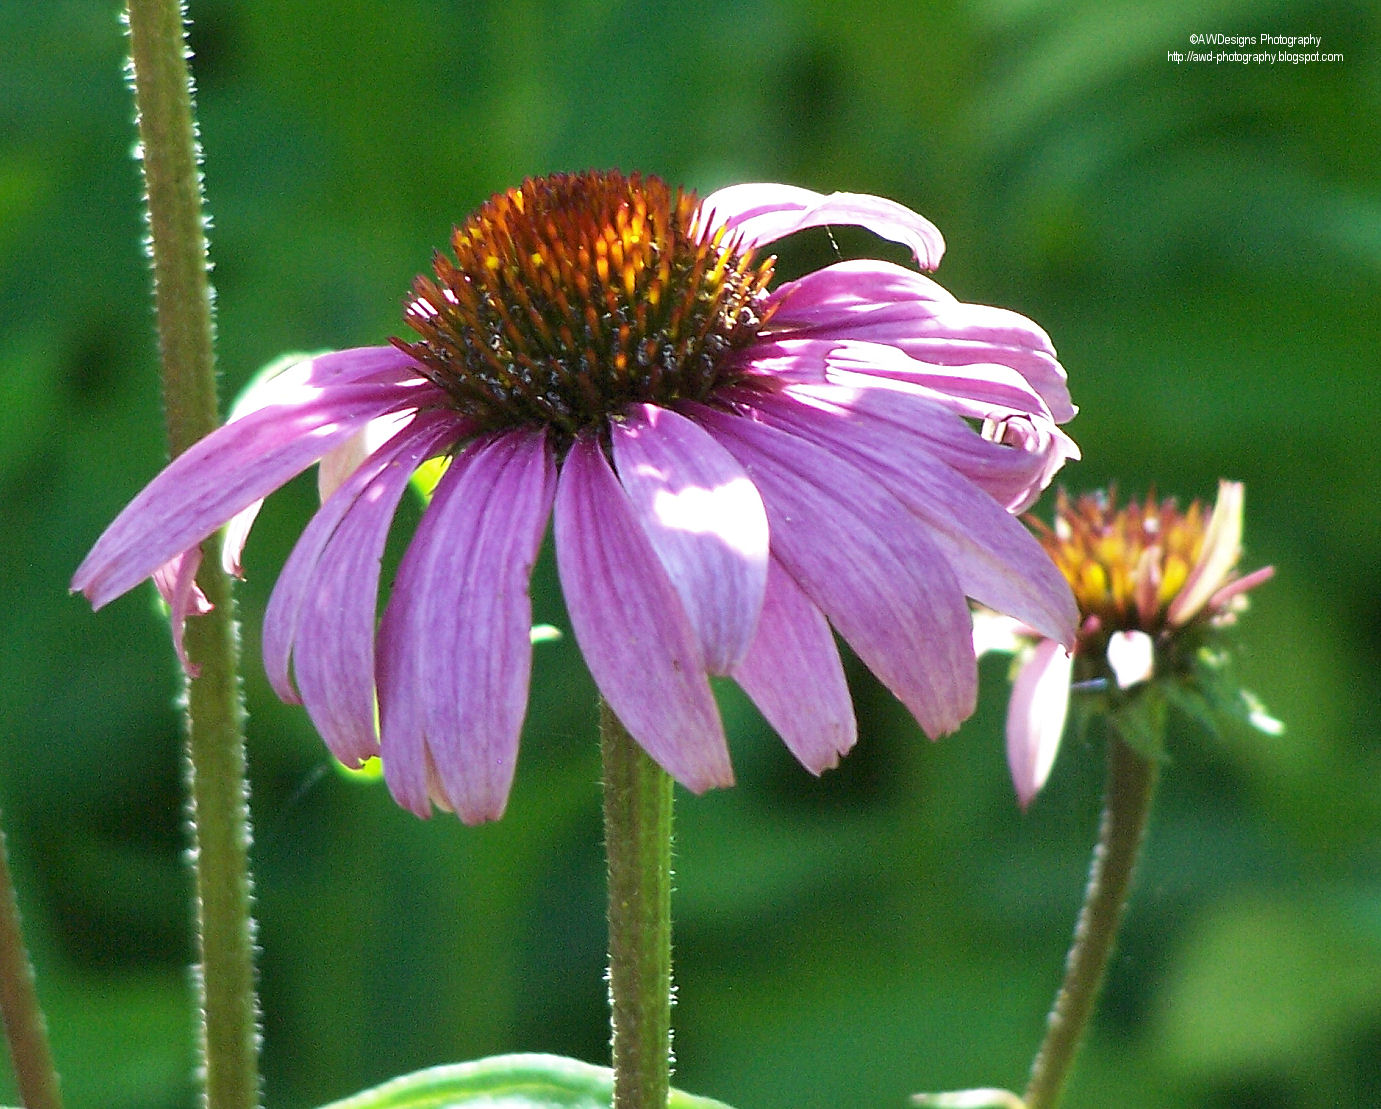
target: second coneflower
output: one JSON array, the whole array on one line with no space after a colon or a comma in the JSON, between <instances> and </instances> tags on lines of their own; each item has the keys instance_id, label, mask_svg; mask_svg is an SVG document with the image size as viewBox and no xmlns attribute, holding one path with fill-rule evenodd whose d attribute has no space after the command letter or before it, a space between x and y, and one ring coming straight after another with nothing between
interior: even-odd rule
<instances>
[{"instance_id":1,"label":"second coneflower","mask_svg":"<svg viewBox=\"0 0 1381 1109\"><path fill-rule=\"evenodd\" d=\"M1071 585L1080 611L1079 633L1073 651L1008 618L975 617L975 635L979 648L1018 650L1021 656L1011 695L1007 725L1008 760L1019 799L1025 807L1048 778L1063 733L1072 686L1088 690L1105 707L1127 739L1135 742L1147 729L1136 726L1146 687L1155 679L1157 689L1181 697L1203 693L1219 660L1213 652L1215 634L1232 622L1246 602L1245 593L1271 576L1272 567L1240 574L1244 489L1240 483L1223 481L1212 509L1196 501L1182 511L1174 500L1157 501L1153 496L1118 507L1115 493L1088 494L1075 499L1059 493L1053 527L1036 521L1037 537ZM1275 723L1244 701L1252 722L1270 731Z\"/></svg>"},{"instance_id":2,"label":"second coneflower","mask_svg":"<svg viewBox=\"0 0 1381 1109\"><path fill-rule=\"evenodd\" d=\"M1043 331L1014 312L961 303L917 271L879 260L844 261L771 289L772 263L754 251L803 227L854 223L908 247L924 269L937 265L944 245L934 226L902 205L876 197L762 184L730 186L701 200L650 177L587 173L534 179L494 197L454 232L453 253L417 282L405 315L417 338L309 359L251 390L227 424L176 459L115 519L72 581L98 608L153 575L172 604L175 633L203 604L193 582L203 540L229 522L223 558L234 570L258 501L313 463L332 460L325 499L282 570L264 619L265 666L280 697L302 702L335 754L350 766L379 753L394 797L420 815L434 803L473 823L501 815L512 781L530 680L530 572L551 515L561 583L575 636L602 696L638 742L672 776L695 791L731 782L730 756L707 676L733 676L804 765L819 773L855 742L855 722L831 626L934 736L953 730L973 708L976 674L966 596L1069 644L1076 620L1067 585L1040 546L1015 519L1075 448L1057 425L1073 415L1062 370ZM381 620L376 612L381 551L395 510L416 467L440 455L450 460L402 560ZM353 442L384 427L388 434L342 467Z\"/></svg>"}]
</instances>

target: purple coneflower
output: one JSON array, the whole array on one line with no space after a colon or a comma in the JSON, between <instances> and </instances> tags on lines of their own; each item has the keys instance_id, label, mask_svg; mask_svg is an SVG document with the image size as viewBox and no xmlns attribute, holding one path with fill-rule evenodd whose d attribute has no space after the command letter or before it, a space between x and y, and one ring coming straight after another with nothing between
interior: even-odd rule
<instances>
[{"instance_id":1,"label":"purple coneflower","mask_svg":"<svg viewBox=\"0 0 1381 1109\"><path fill-rule=\"evenodd\" d=\"M1173 499L1159 502L1152 496L1119 509L1114 493L1089 494L1072 501L1060 491L1053 528L1036 521L1039 540L1071 585L1081 614L1074 651L1009 618L979 613L974 622L978 649L1014 650L1023 655L1013 682L1007 722L1007 759L1020 803L1025 808L1048 779L1064 730L1072 683L1103 695L1114 718L1135 702L1138 691L1157 678L1165 688L1206 699L1205 708L1220 707L1204 697L1220 663L1212 642L1216 632L1233 623L1245 604L1247 591L1272 576L1271 566L1240 576L1244 491L1241 483L1222 481L1212 510L1197 501L1181 511ZM1259 710L1243 691L1233 691L1250 721L1264 731L1279 731L1280 724Z\"/></svg>"},{"instance_id":2,"label":"purple coneflower","mask_svg":"<svg viewBox=\"0 0 1381 1109\"><path fill-rule=\"evenodd\" d=\"M380 753L393 796L421 816L435 803L472 823L500 816L509 794L530 681L530 573L551 514L558 567L572 628L600 693L646 752L692 791L731 783L730 758L708 675L734 677L805 767L818 774L853 744L857 729L831 625L933 737L954 730L975 704L976 667L966 595L1060 641L1072 642L1075 613L1065 581L1016 518L1076 448L1056 425L1074 414L1049 338L1025 317L959 301L918 272L881 260L844 261L769 290L773 259L756 260L755 249L805 227L852 223L908 247L923 268L938 265L944 242L929 221L889 199L768 184L734 185L700 200L653 177L587 173L534 179L492 198L453 233L454 259L437 254L434 277L418 278L405 314L418 339L314 357L249 390L228 423L174 460L115 520L77 571L73 584L98 608L152 575L171 602L174 630L203 604L193 581L202 540L229 522L222 557L234 571L259 500L320 459L325 498L285 565L265 613L264 654L270 683L285 701L302 702L336 756L349 766ZM403 558L381 620L377 616L380 558L391 519L415 469L438 455L450 460Z\"/></svg>"}]
</instances>

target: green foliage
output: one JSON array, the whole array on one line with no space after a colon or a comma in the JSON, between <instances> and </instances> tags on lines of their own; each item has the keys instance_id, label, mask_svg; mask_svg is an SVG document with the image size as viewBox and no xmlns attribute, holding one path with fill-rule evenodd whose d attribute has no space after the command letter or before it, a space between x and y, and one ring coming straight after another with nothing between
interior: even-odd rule
<instances>
[{"instance_id":1,"label":"green foliage","mask_svg":"<svg viewBox=\"0 0 1381 1109\"><path fill-rule=\"evenodd\" d=\"M333 1103L323 1109L519 1109L607 1109L612 1100L612 1070L553 1055L522 1054L496 1057L465 1064L433 1068L396 1079L376 1088ZM722 1103L672 1090L667 1109L729 1109Z\"/></svg>"},{"instance_id":2,"label":"green foliage","mask_svg":"<svg viewBox=\"0 0 1381 1109\"><path fill-rule=\"evenodd\" d=\"M647 169L704 191L736 179L888 193L935 219L951 246L937 277L962 298L1018 308L1049 329L1071 374L1083 460L1060 476L1067 486L1207 497L1224 476L1247 484L1247 565L1276 564L1237 631L1237 673L1289 727L1283 737L1173 725L1143 869L1104 1004L1066 1104L1147 1109L1381 1105L1381 994L1369 992L1381 947L1380 752L1381 458L1368 441L1381 319L1381 16L1364 2L951 3L733 0L629 2L194 0L191 6L226 399L282 351L379 343L401 330L401 300L455 220L526 174L591 167ZM0 628L1 806L70 1109L187 1109L193 1104L189 921L174 658L146 593L92 615L66 582L98 532L160 466L164 448L118 0L0 3ZM678 804L676 960L678 1081L754 1109L902 1104L913 1090L1020 1084L1060 971L1096 827L1102 758L1097 735L1071 738L1033 809L1017 814L1001 753L1004 673L985 664L983 704L961 733L932 745L859 667L850 670L860 715L860 746L819 782L798 768L732 686L721 689L739 786ZM336 775L302 711L275 701L257 658L267 592L318 496L307 477L267 503L249 547L241 605L250 729L268 1105L298 1109L446 1060L525 1050L607 1061L594 691L570 636L537 650L531 706L510 813L493 828L414 820L373 785ZM1191 33L1316 33L1344 62L1290 69L1169 63ZM534 579L534 621L567 627L549 550ZM834 259L823 233L783 247L783 271Z\"/></svg>"}]
</instances>

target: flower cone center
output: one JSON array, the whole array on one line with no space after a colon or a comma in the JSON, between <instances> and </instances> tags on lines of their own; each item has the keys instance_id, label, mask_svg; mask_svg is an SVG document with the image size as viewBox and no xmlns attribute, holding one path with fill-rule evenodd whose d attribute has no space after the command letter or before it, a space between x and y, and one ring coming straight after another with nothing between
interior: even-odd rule
<instances>
[{"instance_id":1,"label":"flower cone center","mask_svg":"<svg viewBox=\"0 0 1381 1109\"><path fill-rule=\"evenodd\" d=\"M1163 629L1169 607L1200 556L1210 515L1197 500L1182 512L1173 501L1157 502L1153 496L1118 509L1114 494L1090 494L1071 501L1062 491L1058 502L1054 529L1037 523L1039 540L1069 582L1083 618L1094 617L1103 633L1119 630L1140 630L1154 635Z\"/></svg>"},{"instance_id":2,"label":"flower cone center","mask_svg":"<svg viewBox=\"0 0 1381 1109\"><path fill-rule=\"evenodd\" d=\"M553 426L568 434L599 423L633 402L669 403L679 399L702 400L736 376L732 354L751 343L762 326L772 259L759 263L722 233L703 226L696 196L651 177L613 173L582 173L529 179L519 187L494 196L452 233L453 260L437 252L433 276L418 277L404 317L421 339L393 343L417 359L425 376L447 392L459 409L487 430L523 425Z\"/></svg>"}]
</instances>

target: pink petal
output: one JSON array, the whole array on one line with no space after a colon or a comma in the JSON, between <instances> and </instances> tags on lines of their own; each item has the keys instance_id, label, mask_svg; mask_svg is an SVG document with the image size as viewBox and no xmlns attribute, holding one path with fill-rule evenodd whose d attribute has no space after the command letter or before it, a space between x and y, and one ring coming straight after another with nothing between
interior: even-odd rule
<instances>
[{"instance_id":1,"label":"pink petal","mask_svg":"<svg viewBox=\"0 0 1381 1109\"><path fill-rule=\"evenodd\" d=\"M1013 495L998 492L992 481L1002 479L999 473L970 474L1015 512L1024 510L1067 459L1079 457L1078 448L1055 424L1041 396L1012 367L988 364L957 367L934 366L917 361L893 345L844 339L777 338L758 342L737 356L736 368L749 375L785 383L846 385L862 389L890 384L966 418L984 421L986 437L1014 447L1006 471L1015 467L1020 475Z\"/></svg>"},{"instance_id":2,"label":"pink petal","mask_svg":"<svg viewBox=\"0 0 1381 1109\"><path fill-rule=\"evenodd\" d=\"M454 420L450 412L436 411L419 414L401 432L361 463L309 522L280 573L264 616L263 651L268 679L279 696L290 703L297 700L289 675L289 662L292 657L302 697L318 730L341 762L352 766L379 752L375 721L375 628L380 561L393 515L415 468L455 439Z\"/></svg>"},{"instance_id":3,"label":"pink petal","mask_svg":"<svg viewBox=\"0 0 1381 1109\"><path fill-rule=\"evenodd\" d=\"M1044 638L1035 645L1029 658L1023 662L1012 687L1006 730L1008 764L1021 807L1025 809L1049 777L1062 736L1067 712L1073 659L1060 644Z\"/></svg>"},{"instance_id":4,"label":"pink petal","mask_svg":"<svg viewBox=\"0 0 1381 1109\"><path fill-rule=\"evenodd\" d=\"M772 553L884 684L888 685L931 737L953 731L972 711L976 695L976 667L968 608L957 580L912 514L876 479L847 460L804 440L747 418L696 405L685 409L737 457L761 492L771 527Z\"/></svg>"},{"instance_id":5,"label":"pink petal","mask_svg":"<svg viewBox=\"0 0 1381 1109\"><path fill-rule=\"evenodd\" d=\"M421 387L423 381L416 360L392 345L354 348L283 362L256 376L235 401L226 422L232 422L262 408L296 403L323 389L359 384L391 384Z\"/></svg>"},{"instance_id":6,"label":"pink petal","mask_svg":"<svg viewBox=\"0 0 1381 1109\"><path fill-rule=\"evenodd\" d=\"M850 694L834 639L824 615L806 597L788 573L773 559L769 565L766 595L757 634L745 659L733 670L733 676L799 761L815 775L838 764L838 758L855 744L857 732Z\"/></svg>"},{"instance_id":7,"label":"pink petal","mask_svg":"<svg viewBox=\"0 0 1381 1109\"><path fill-rule=\"evenodd\" d=\"M732 783L732 771L718 710L709 687L699 639L659 558L593 436L576 439L563 463L556 499L554 532L558 567L573 632L603 698L636 740L670 775L695 792Z\"/></svg>"},{"instance_id":8,"label":"pink petal","mask_svg":"<svg viewBox=\"0 0 1381 1109\"><path fill-rule=\"evenodd\" d=\"M206 436L172 461L119 515L94 546L73 577L72 589L83 591L97 609L133 587L165 563L200 542L227 521L296 475L369 421L385 413L415 406L421 398L435 396L435 387L372 383L309 388L297 401L258 409Z\"/></svg>"},{"instance_id":9,"label":"pink petal","mask_svg":"<svg viewBox=\"0 0 1381 1109\"><path fill-rule=\"evenodd\" d=\"M379 632L379 693L382 753L386 780L400 804L425 816L429 795L469 824L498 818L504 811L511 786L528 694L531 661L529 580L551 508L556 468L544 431L512 431L472 443L453 461L438 485L402 562Z\"/></svg>"},{"instance_id":10,"label":"pink petal","mask_svg":"<svg viewBox=\"0 0 1381 1109\"><path fill-rule=\"evenodd\" d=\"M1041 491L1048 481L1049 461L1040 453L998 443L976 433L972 426L959 417L949 399L927 388L906 382L849 371L831 364L834 357L847 353L839 349L826 353L827 372L782 373L770 382L753 382L754 389L734 392L752 406L752 393L786 392L817 407L842 410L850 422L871 423L909 450L927 453L967 478L1008 509ZM848 350L847 355L862 354L870 344L861 344ZM809 362L816 352L796 352ZM876 352L887 352L889 348L873 347Z\"/></svg>"},{"instance_id":11,"label":"pink petal","mask_svg":"<svg viewBox=\"0 0 1381 1109\"><path fill-rule=\"evenodd\" d=\"M610 435L618 477L698 636L707 667L710 673L727 674L748 650L761 610L767 575L768 525L761 499L742 467L702 429L678 413L648 405L633 405L626 420L612 421Z\"/></svg>"},{"instance_id":12,"label":"pink petal","mask_svg":"<svg viewBox=\"0 0 1381 1109\"><path fill-rule=\"evenodd\" d=\"M196 583L195 578L201 563L201 550L196 546L177 556L154 573L153 579L160 594L169 606L170 627L175 651L185 673L192 678L199 676L200 668L188 659L184 639L186 620L190 615L204 615L212 610L212 606Z\"/></svg>"},{"instance_id":13,"label":"pink petal","mask_svg":"<svg viewBox=\"0 0 1381 1109\"><path fill-rule=\"evenodd\" d=\"M390 414L370 422L343 444L324 455L318 462L318 492L320 502L325 503L334 492L344 484L353 472L408 423L411 414L405 412Z\"/></svg>"},{"instance_id":14,"label":"pink petal","mask_svg":"<svg viewBox=\"0 0 1381 1109\"><path fill-rule=\"evenodd\" d=\"M915 361L932 366L1002 365L1016 371L1042 399L1043 405L1059 423L1074 417L1076 411L1070 401L1065 375L1047 333L1029 319L1005 309L961 302L929 278L892 263L867 258L837 263L779 287L773 294L774 311L769 328L770 335L877 342L897 347Z\"/></svg>"},{"instance_id":15,"label":"pink petal","mask_svg":"<svg viewBox=\"0 0 1381 1109\"><path fill-rule=\"evenodd\" d=\"M906 424L921 430L938 416L977 443L985 442L949 414L885 390L848 390L830 386L795 386L777 394L760 394L751 403L768 423L815 443L878 478L925 526L927 536L952 569L964 594L995 610L1011 615L1043 634L1073 646L1078 612L1067 581L1029 531L989 496L935 456L930 447L941 431L929 439L906 434Z\"/></svg>"},{"instance_id":16,"label":"pink petal","mask_svg":"<svg viewBox=\"0 0 1381 1109\"><path fill-rule=\"evenodd\" d=\"M944 240L938 229L921 215L894 201L874 195L838 192L826 195L795 186L769 183L748 183L729 186L712 193L701 202L701 216L706 229L722 227L739 235L744 246L755 247L770 243L802 229L830 224L862 226L883 238L909 246L921 267L930 270L937 267L944 252Z\"/></svg>"},{"instance_id":17,"label":"pink petal","mask_svg":"<svg viewBox=\"0 0 1381 1109\"><path fill-rule=\"evenodd\" d=\"M239 396L230 411L227 423L232 423L262 409L311 399L320 389L349 384L394 384L426 390L414 359L395 348L388 346L347 349L285 363L261 372ZM226 572L242 578L241 554L263 502L260 498L238 512L224 525L221 562ZM357 453L356 462L363 458L357 445L372 435L372 446L381 445L398 428L395 415L365 425L364 429L341 446L328 451L320 461L329 481L333 465L328 460L339 457L342 451ZM370 432L376 424L393 428L385 435Z\"/></svg>"}]
</instances>

